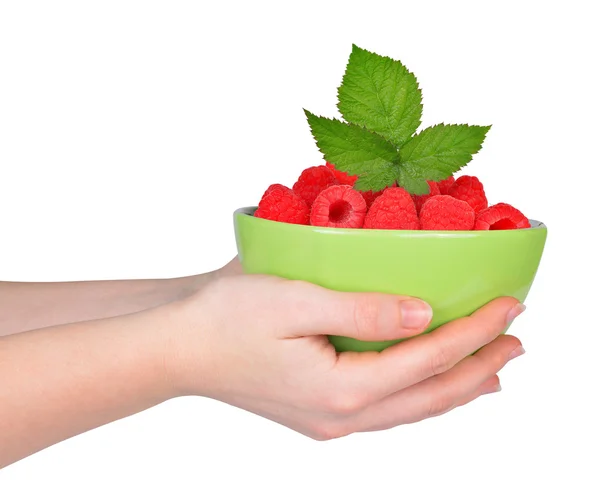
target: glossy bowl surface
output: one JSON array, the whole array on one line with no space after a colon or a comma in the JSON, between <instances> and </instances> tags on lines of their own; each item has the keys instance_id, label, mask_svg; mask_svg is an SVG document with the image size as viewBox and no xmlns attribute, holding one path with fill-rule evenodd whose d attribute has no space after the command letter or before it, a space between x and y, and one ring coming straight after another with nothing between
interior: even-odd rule
<instances>
[{"instance_id":1,"label":"glossy bowl surface","mask_svg":"<svg viewBox=\"0 0 600 500\"><path fill-rule=\"evenodd\" d=\"M512 296L523 302L534 280L543 251L547 234L546 226L538 221L531 221L532 227L527 229L490 231L413 231L345 229L305 226L276 222L252 217L256 207L245 207L234 212L234 224L239 258L246 273L267 274L306 281L337 291L371 291L420 297L432 306L434 316L428 332L447 322L470 314L497 296ZM330 340L338 351L356 351L381 350L399 341L367 342L331 335Z\"/></svg>"}]
</instances>

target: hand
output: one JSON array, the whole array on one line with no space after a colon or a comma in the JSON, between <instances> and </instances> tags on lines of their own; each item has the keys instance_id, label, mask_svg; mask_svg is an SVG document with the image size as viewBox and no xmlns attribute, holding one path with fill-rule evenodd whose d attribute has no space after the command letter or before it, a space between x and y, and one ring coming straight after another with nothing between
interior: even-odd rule
<instances>
[{"instance_id":1,"label":"hand","mask_svg":"<svg viewBox=\"0 0 600 500\"><path fill-rule=\"evenodd\" d=\"M500 333L524 308L516 299L505 297L491 302L472 315L447 324L428 334L412 338L378 353L337 353L324 335L335 334L366 340L386 340L411 337L425 330L431 319L430 307L417 299L380 294L334 292L308 283L255 275L232 275L213 280L198 293L179 303L175 329L169 341L173 349L166 365L177 394L198 394L217 399L263 416L316 439L331 439L355 432L379 430L439 415L475 399L483 394L499 390L499 380L496 374L510 359L524 352L518 339Z\"/></svg>"}]
</instances>

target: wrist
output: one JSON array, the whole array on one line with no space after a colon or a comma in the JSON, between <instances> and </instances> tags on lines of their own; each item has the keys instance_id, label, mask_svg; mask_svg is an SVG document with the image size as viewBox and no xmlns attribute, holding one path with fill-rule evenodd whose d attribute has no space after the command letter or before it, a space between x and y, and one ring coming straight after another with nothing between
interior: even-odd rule
<instances>
[{"instance_id":1,"label":"wrist","mask_svg":"<svg viewBox=\"0 0 600 500\"><path fill-rule=\"evenodd\" d=\"M218 269L207 273L182 277L174 278L164 280L162 285L166 296L164 303L185 300L201 290L205 286L220 276L222 269Z\"/></svg>"},{"instance_id":2,"label":"wrist","mask_svg":"<svg viewBox=\"0 0 600 500\"><path fill-rule=\"evenodd\" d=\"M159 280L158 287L162 289L165 296L163 303L167 303L187 299L199 292L207 285L221 278L243 274L242 268L237 256L222 267L207 273L163 280Z\"/></svg>"},{"instance_id":3,"label":"wrist","mask_svg":"<svg viewBox=\"0 0 600 500\"><path fill-rule=\"evenodd\" d=\"M216 353L215 346L210 343L215 337L213 333L219 330L218 324L219 318L226 318L227 314L219 314L223 303L226 303L226 296L221 293L220 283L230 277L242 274L241 266L237 256L221 268L205 274L171 279L169 285L171 292L171 300L166 301L157 311L157 320L164 322L165 339L162 354L162 370L172 397L190 395L214 397L216 382L215 375L219 370L216 361L219 357Z\"/></svg>"},{"instance_id":4,"label":"wrist","mask_svg":"<svg viewBox=\"0 0 600 500\"><path fill-rule=\"evenodd\" d=\"M167 304L162 309L160 316L168 323L168 327L165 331L163 367L171 392L175 397L182 396L212 396L212 388L211 376L218 371L214 365L215 349L210 343L215 329L215 307L219 306L213 301L216 286L219 280L215 279L210 284L206 284L197 292L184 299Z\"/></svg>"},{"instance_id":5,"label":"wrist","mask_svg":"<svg viewBox=\"0 0 600 500\"><path fill-rule=\"evenodd\" d=\"M139 374L140 389L149 397L154 399L158 402L165 401L183 395L179 389L180 383L176 378L176 371L174 367L175 342L180 334L182 321L180 313L181 301L174 301L130 315L108 319L124 321L123 325L131 337L132 347L131 351L135 352L134 371Z\"/></svg>"}]
</instances>

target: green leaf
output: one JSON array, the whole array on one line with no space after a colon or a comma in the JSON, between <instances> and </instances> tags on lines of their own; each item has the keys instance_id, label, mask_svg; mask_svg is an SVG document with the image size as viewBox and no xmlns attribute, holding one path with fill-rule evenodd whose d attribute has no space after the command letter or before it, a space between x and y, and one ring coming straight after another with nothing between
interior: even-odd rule
<instances>
[{"instance_id":1,"label":"green leaf","mask_svg":"<svg viewBox=\"0 0 600 500\"><path fill-rule=\"evenodd\" d=\"M341 85L338 90L338 109L346 121L365 127L382 136L399 147L415 132L421 123L422 107L422 95L415 76L400 62L387 57L383 57L353 45L353 49Z\"/></svg>"},{"instance_id":2,"label":"green leaf","mask_svg":"<svg viewBox=\"0 0 600 500\"><path fill-rule=\"evenodd\" d=\"M417 177L412 176L411 173L401 167L398 175L397 182L399 187L403 187L407 191L412 194L418 195L422 195L429 194L430 188L426 180L417 176Z\"/></svg>"},{"instance_id":3,"label":"green leaf","mask_svg":"<svg viewBox=\"0 0 600 500\"><path fill-rule=\"evenodd\" d=\"M331 119L317 116L305 110L309 125L318 147L327 161L334 164L340 170L353 175L358 175L359 179L355 185L356 189L377 191L393 184L398 174L398 152L394 145L388 142L382 137L359 126L345 123L335 119Z\"/></svg>"},{"instance_id":4,"label":"green leaf","mask_svg":"<svg viewBox=\"0 0 600 500\"><path fill-rule=\"evenodd\" d=\"M400 150L401 169L409 177L438 181L444 179L453 174L465 166L480 149L490 126L450 125L439 124L423 130L404 144Z\"/></svg>"}]
</instances>

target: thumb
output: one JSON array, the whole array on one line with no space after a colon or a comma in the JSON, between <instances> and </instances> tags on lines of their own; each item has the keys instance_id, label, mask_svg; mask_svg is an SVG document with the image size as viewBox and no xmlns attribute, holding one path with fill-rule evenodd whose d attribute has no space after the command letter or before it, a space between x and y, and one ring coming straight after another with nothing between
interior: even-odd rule
<instances>
[{"instance_id":1,"label":"thumb","mask_svg":"<svg viewBox=\"0 0 600 500\"><path fill-rule=\"evenodd\" d=\"M378 293L361 293L339 292L312 285L313 290L308 290L307 296L303 297L302 303L301 320L297 325L298 336L323 335L339 335L367 341L384 341L413 336L423 332L431 322L433 309L425 302L416 298Z\"/></svg>"}]
</instances>

